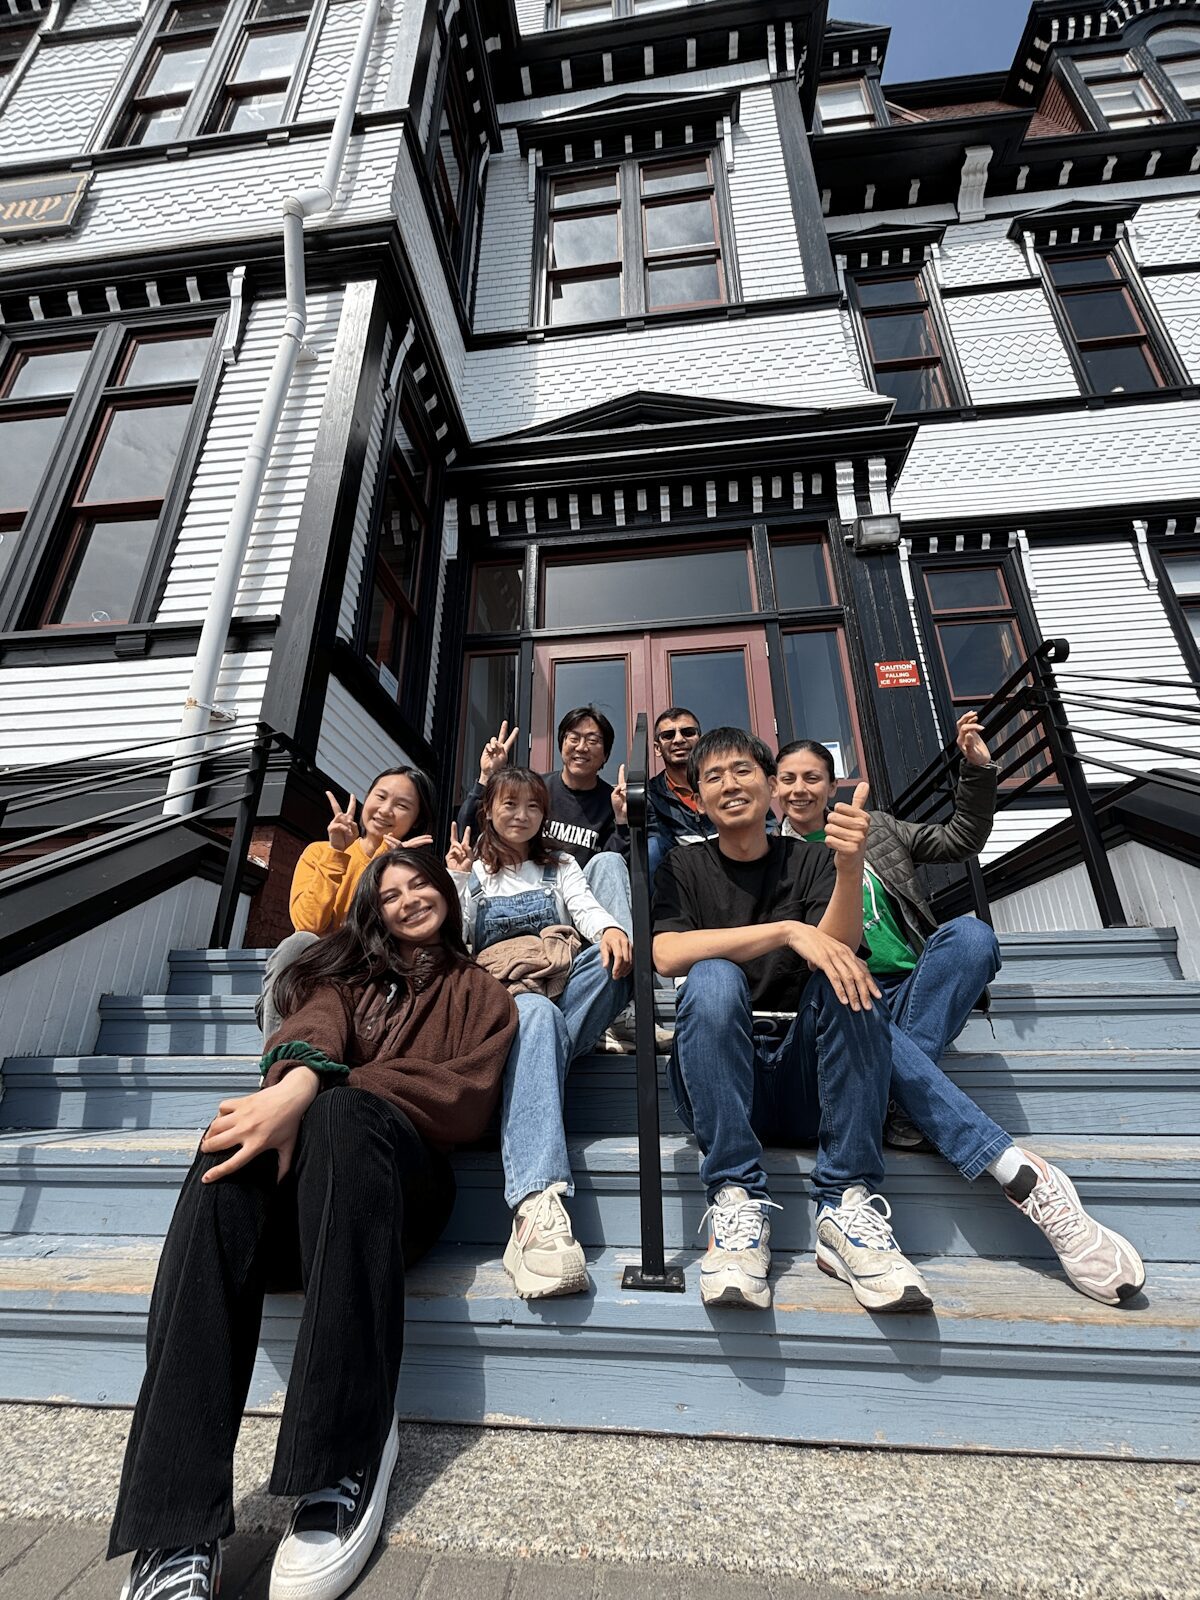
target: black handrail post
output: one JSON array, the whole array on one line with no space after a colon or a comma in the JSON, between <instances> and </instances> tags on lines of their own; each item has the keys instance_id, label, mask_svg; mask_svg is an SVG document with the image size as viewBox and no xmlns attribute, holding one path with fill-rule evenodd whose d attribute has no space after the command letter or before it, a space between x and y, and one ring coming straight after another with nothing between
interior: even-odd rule
<instances>
[{"instance_id":1,"label":"black handrail post","mask_svg":"<svg viewBox=\"0 0 1200 1600\"><path fill-rule=\"evenodd\" d=\"M1043 724L1055 770L1059 778L1078 836L1084 862L1103 927L1128 926L1121 898L1101 834L1090 793L1053 670L1053 665L1069 659L1070 645L1064 638L1047 641L1035 654L1036 673L1043 711Z\"/></svg>"},{"instance_id":2,"label":"black handrail post","mask_svg":"<svg viewBox=\"0 0 1200 1600\"><path fill-rule=\"evenodd\" d=\"M626 787L630 844L630 865L633 921L635 1033L637 1091L641 1249L641 1265L627 1267L623 1275L623 1288L683 1292L685 1285L681 1268L666 1266L663 1221L658 1071L655 1046L654 983L647 829L648 735L646 712L637 713Z\"/></svg>"},{"instance_id":3,"label":"black handrail post","mask_svg":"<svg viewBox=\"0 0 1200 1600\"><path fill-rule=\"evenodd\" d=\"M966 875L974 909L978 919L992 926L993 920L983 872L978 856L970 856L965 863Z\"/></svg>"},{"instance_id":4,"label":"black handrail post","mask_svg":"<svg viewBox=\"0 0 1200 1600\"><path fill-rule=\"evenodd\" d=\"M211 945L216 948L228 949L235 920L241 880L258 812L273 736L265 724L259 724L246 769L246 785L238 804L212 930Z\"/></svg>"}]
</instances>

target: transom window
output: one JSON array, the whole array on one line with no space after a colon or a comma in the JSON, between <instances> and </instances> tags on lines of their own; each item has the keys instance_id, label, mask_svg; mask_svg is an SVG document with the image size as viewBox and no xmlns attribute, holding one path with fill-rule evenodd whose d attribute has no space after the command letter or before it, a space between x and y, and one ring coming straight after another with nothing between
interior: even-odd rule
<instances>
[{"instance_id":1,"label":"transom window","mask_svg":"<svg viewBox=\"0 0 1200 1600\"><path fill-rule=\"evenodd\" d=\"M873 127L877 124L876 112L864 79L853 79L842 82L823 84L817 89L817 109L822 133L857 131Z\"/></svg>"},{"instance_id":2,"label":"transom window","mask_svg":"<svg viewBox=\"0 0 1200 1600\"><path fill-rule=\"evenodd\" d=\"M1073 352L1087 388L1096 395L1146 391L1168 383L1163 356L1143 310L1140 293L1119 249L1096 254L1046 255L1043 260L1051 295L1058 309L1060 326Z\"/></svg>"},{"instance_id":3,"label":"transom window","mask_svg":"<svg viewBox=\"0 0 1200 1600\"><path fill-rule=\"evenodd\" d=\"M859 275L850 278L851 302L857 313L876 390L896 398L898 411L907 412L941 409L957 403L943 340L925 271Z\"/></svg>"},{"instance_id":4,"label":"transom window","mask_svg":"<svg viewBox=\"0 0 1200 1600\"><path fill-rule=\"evenodd\" d=\"M599 320L642 312L721 304L728 298L716 174L711 153L660 161L627 161L616 167L553 176L549 182L545 317L552 325Z\"/></svg>"},{"instance_id":5,"label":"transom window","mask_svg":"<svg viewBox=\"0 0 1200 1600\"><path fill-rule=\"evenodd\" d=\"M634 624L740 614L754 610L749 548L744 545L732 548L683 551L600 561L550 561L545 564L542 583L541 625L550 628L582 628L609 623Z\"/></svg>"}]
</instances>

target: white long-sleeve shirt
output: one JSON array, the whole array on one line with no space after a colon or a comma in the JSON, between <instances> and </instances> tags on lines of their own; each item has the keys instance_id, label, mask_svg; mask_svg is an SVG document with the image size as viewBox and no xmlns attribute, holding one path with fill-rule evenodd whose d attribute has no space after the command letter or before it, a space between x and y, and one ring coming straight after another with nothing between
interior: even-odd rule
<instances>
[{"instance_id":1,"label":"white long-sleeve shirt","mask_svg":"<svg viewBox=\"0 0 1200 1600\"><path fill-rule=\"evenodd\" d=\"M469 893L472 876L482 889L482 897L489 899L516 895L551 887L557 901L560 923L573 925L585 941L596 943L607 928L617 926L615 920L598 902L589 887L578 863L568 855L553 869L553 886L545 884L543 867L527 861L518 868L504 868L492 874L477 860L470 873L452 872L462 908L465 939L473 948L475 916L480 897Z\"/></svg>"}]
</instances>

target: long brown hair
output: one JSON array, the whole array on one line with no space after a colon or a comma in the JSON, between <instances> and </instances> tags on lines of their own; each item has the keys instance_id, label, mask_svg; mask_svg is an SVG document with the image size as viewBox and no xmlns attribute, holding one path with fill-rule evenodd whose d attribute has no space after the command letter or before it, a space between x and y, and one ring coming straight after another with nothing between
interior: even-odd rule
<instances>
[{"instance_id":1,"label":"long brown hair","mask_svg":"<svg viewBox=\"0 0 1200 1600\"><path fill-rule=\"evenodd\" d=\"M504 766L490 775L478 809L478 835L475 851L488 872L495 873L506 867L518 868L525 858L539 866L558 864L563 855L551 842L545 832L549 808L549 795L544 778L529 768ZM491 823L492 806L508 793L527 790L542 811L542 821L537 832L528 843L527 856L523 858L517 849L503 840Z\"/></svg>"},{"instance_id":2,"label":"long brown hair","mask_svg":"<svg viewBox=\"0 0 1200 1600\"><path fill-rule=\"evenodd\" d=\"M471 961L463 936L461 908L457 890L441 859L431 849L398 848L375 856L362 874L342 928L314 944L280 974L273 993L280 1016L288 1016L306 1002L317 988L327 984L342 988L357 988L384 977L395 980L400 996L426 988L437 977ZM380 904L380 879L391 866L408 866L421 873L443 898L447 908L437 944L420 949L411 963L400 960L405 947L387 930Z\"/></svg>"}]
</instances>

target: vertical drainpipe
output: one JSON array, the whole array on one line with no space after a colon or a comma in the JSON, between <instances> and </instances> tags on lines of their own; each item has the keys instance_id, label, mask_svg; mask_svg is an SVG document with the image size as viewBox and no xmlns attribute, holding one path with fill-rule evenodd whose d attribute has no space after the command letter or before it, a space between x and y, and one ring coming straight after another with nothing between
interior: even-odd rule
<instances>
[{"instance_id":1,"label":"vertical drainpipe","mask_svg":"<svg viewBox=\"0 0 1200 1600\"><path fill-rule=\"evenodd\" d=\"M316 186L288 195L283 202L283 232L286 318L251 439L248 445L201 632L179 730L179 755L168 781L164 814L184 815L192 809L195 796L181 792L198 782L203 746L198 737L208 731L228 633L267 466L306 332L306 286L304 244L304 220L333 206L383 0L367 0L347 81L341 96L321 176Z\"/></svg>"}]
</instances>

